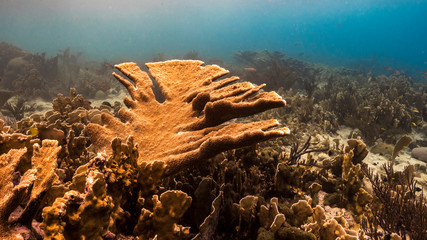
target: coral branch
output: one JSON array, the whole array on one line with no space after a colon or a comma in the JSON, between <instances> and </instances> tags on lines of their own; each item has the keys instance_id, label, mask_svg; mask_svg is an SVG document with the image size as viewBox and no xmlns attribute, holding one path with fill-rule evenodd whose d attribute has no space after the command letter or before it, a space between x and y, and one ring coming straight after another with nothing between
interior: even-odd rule
<instances>
[{"instance_id":1,"label":"coral branch","mask_svg":"<svg viewBox=\"0 0 427 240\"><path fill-rule=\"evenodd\" d=\"M139 146L140 156L137 163L159 160L167 162L168 168L167 174L226 150L245 146L289 134L289 128L270 129L280 124L275 120L270 120L248 123L220 124L235 118L249 116L273 108L285 106L285 101L274 92L267 92L257 93L265 85L255 86L248 82L230 84L238 80L237 76L216 80L229 72L215 65L202 66L204 62L188 60L186 61L175 60L163 62L151 63L146 64L151 75L159 86L166 100L162 103L157 101L152 90L153 83L148 74L144 72L134 63L123 63L116 66L129 80L115 73L113 74L126 88L131 96L123 100L128 109L122 108L119 112L119 120L107 114L102 115L104 126L96 124L89 124L86 130L96 151L108 150L113 137L125 138L132 134Z\"/></svg>"}]
</instances>

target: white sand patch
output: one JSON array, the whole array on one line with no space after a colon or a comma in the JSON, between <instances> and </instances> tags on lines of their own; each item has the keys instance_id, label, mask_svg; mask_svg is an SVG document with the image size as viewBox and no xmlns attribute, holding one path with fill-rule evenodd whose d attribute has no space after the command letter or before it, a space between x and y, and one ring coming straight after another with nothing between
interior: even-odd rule
<instances>
[{"instance_id":1,"label":"white sand patch","mask_svg":"<svg viewBox=\"0 0 427 240\"><path fill-rule=\"evenodd\" d=\"M121 103L123 103L123 98L126 96L130 97L128 92L125 90L120 90L120 92L114 94L109 91L105 92L107 96L106 97L105 99L86 99L91 102L91 106L93 107L97 107L101 105L102 103L106 101L110 103L113 107L115 101L117 101Z\"/></svg>"}]
</instances>

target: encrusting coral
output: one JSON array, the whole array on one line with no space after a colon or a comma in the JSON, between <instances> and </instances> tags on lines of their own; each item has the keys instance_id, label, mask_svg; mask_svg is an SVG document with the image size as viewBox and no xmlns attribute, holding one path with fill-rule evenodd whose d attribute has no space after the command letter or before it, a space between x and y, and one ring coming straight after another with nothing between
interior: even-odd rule
<instances>
[{"instance_id":1,"label":"encrusting coral","mask_svg":"<svg viewBox=\"0 0 427 240\"><path fill-rule=\"evenodd\" d=\"M159 86L166 102L161 103L157 101L153 92L153 83L148 74L144 72L134 63L125 63L114 66L135 83L135 85L114 72L115 77L126 87L132 98L124 97L124 103L130 110L122 108L119 112L119 120L107 114L102 114L102 119L105 125L91 124L87 126L86 131L96 151L108 150L111 140L117 136L123 138L132 134L140 147L140 157L138 162L160 160L165 161L168 166L168 174L177 171L181 168L212 156L223 151L286 135L290 132L288 128L269 130L278 125L277 120L269 120L247 123L233 123L226 125L218 125L234 118L247 116L273 108L285 106L285 101L274 92L264 92L256 94L264 85L255 86L248 82L232 83L238 80L237 76L214 81L229 72L216 65L202 66L204 62L188 60L173 60L164 62L150 63L146 64L152 76Z\"/></svg>"}]
</instances>

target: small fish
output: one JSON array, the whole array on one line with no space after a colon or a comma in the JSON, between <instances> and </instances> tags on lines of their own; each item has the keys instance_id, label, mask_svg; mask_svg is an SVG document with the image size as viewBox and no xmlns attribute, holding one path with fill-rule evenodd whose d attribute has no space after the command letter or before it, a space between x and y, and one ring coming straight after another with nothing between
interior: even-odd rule
<instances>
[{"instance_id":1,"label":"small fish","mask_svg":"<svg viewBox=\"0 0 427 240\"><path fill-rule=\"evenodd\" d=\"M383 131L385 131L387 129L383 128L379 128Z\"/></svg>"},{"instance_id":2,"label":"small fish","mask_svg":"<svg viewBox=\"0 0 427 240\"><path fill-rule=\"evenodd\" d=\"M386 67L384 67L384 69L389 70L393 69L389 66Z\"/></svg>"},{"instance_id":3,"label":"small fish","mask_svg":"<svg viewBox=\"0 0 427 240\"><path fill-rule=\"evenodd\" d=\"M88 71L88 68L86 67L83 69L86 71Z\"/></svg>"},{"instance_id":4,"label":"small fish","mask_svg":"<svg viewBox=\"0 0 427 240\"><path fill-rule=\"evenodd\" d=\"M415 126L416 126L418 125L414 122L411 123Z\"/></svg>"},{"instance_id":5,"label":"small fish","mask_svg":"<svg viewBox=\"0 0 427 240\"><path fill-rule=\"evenodd\" d=\"M33 136L31 137L36 137L39 133L38 129L33 127L30 127L30 134L29 135Z\"/></svg>"},{"instance_id":6,"label":"small fish","mask_svg":"<svg viewBox=\"0 0 427 240\"><path fill-rule=\"evenodd\" d=\"M297 43L296 41L295 46L298 46L298 42Z\"/></svg>"},{"instance_id":7,"label":"small fish","mask_svg":"<svg viewBox=\"0 0 427 240\"><path fill-rule=\"evenodd\" d=\"M362 108L366 109L370 109L372 108L368 106L366 106Z\"/></svg>"},{"instance_id":8,"label":"small fish","mask_svg":"<svg viewBox=\"0 0 427 240\"><path fill-rule=\"evenodd\" d=\"M419 113L420 112L416 109L412 111L415 113Z\"/></svg>"},{"instance_id":9,"label":"small fish","mask_svg":"<svg viewBox=\"0 0 427 240\"><path fill-rule=\"evenodd\" d=\"M340 27L341 25L341 23L339 23L338 22L337 27Z\"/></svg>"},{"instance_id":10,"label":"small fish","mask_svg":"<svg viewBox=\"0 0 427 240\"><path fill-rule=\"evenodd\" d=\"M108 68L113 69L114 67L114 66L108 63L103 64Z\"/></svg>"},{"instance_id":11,"label":"small fish","mask_svg":"<svg viewBox=\"0 0 427 240\"><path fill-rule=\"evenodd\" d=\"M303 56L305 54L301 52L301 53L298 54L299 57Z\"/></svg>"},{"instance_id":12,"label":"small fish","mask_svg":"<svg viewBox=\"0 0 427 240\"><path fill-rule=\"evenodd\" d=\"M401 73L397 70L395 70L394 73L394 75L399 75Z\"/></svg>"},{"instance_id":13,"label":"small fish","mask_svg":"<svg viewBox=\"0 0 427 240\"><path fill-rule=\"evenodd\" d=\"M61 82L61 79L57 78L54 80L57 82Z\"/></svg>"},{"instance_id":14,"label":"small fish","mask_svg":"<svg viewBox=\"0 0 427 240\"><path fill-rule=\"evenodd\" d=\"M423 71L420 73L424 74L427 74L427 71Z\"/></svg>"},{"instance_id":15,"label":"small fish","mask_svg":"<svg viewBox=\"0 0 427 240\"><path fill-rule=\"evenodd\" d=\"M247 67L249 68L243 68L247 71L252 72L257 72L257 70L256 69L252 67Z\"/></svg>"},{"instance_id":16,"label":"small fish","mask_svg":"<svg viewBox=\"0 0 427 240\"><path fill-rule=\"evenodd\" d=\"M101 74L99 72L95 72L95 75L100 76Z\"/></svg>"},{"instance_id":17,"label":"small fish","mask_svg":"<svg viewBox=\"0 0 427 240\"><path fill-rule=\"evenodd\" d=\"M47 139L57 140L57 141L61 143L65 138L65 135L63 131L55 128L49 129L40 129L32 127L30 127L30 135L34 137L37 137L42 140Z\"/></svg>"},{"instance_id":18,"label":"small fish","mask_svg":"<svg viewBox=\"0 0 427 240\"><path fill-rule=\"evenodd\" d=\"M418 145L416 145L419 149L421 146L417 144Z\"/></svg>"}]
</instances>

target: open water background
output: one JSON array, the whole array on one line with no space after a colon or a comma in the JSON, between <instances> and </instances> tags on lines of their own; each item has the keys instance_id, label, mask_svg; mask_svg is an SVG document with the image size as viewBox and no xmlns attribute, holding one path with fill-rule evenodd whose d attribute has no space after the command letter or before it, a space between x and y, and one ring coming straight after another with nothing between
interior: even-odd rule
<instances>
[{"instance_id":1,"label":"open water background","mask_svg":"<svg viewBox=\"0 0 427 240\"><path fill-rule=\"evenodd\" d=\"M381 74L386 67L405 71L415 77L417 81L426 81L421 72L427 70L427 1L417 0L276 0L152 0L123 0L119 1L105 0L0 0L0 41L5 41L32 52L45 52L52 57L61 49L71 48L72 52L82 51L85 57L96 60L141 59L161 53L171 56L181 56L190 51L195 51L205 58L218 58L230 62L234 53L240 50L261 50L280 51L292 57L316 63L349 67Z\"/></svg>"}]
</instances>

